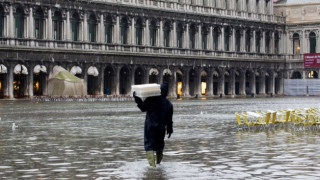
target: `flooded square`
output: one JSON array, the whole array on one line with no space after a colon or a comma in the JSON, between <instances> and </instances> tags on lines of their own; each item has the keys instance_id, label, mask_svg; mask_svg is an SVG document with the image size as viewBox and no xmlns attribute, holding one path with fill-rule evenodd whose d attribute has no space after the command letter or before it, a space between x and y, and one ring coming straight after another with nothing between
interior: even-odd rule
<instances>
[{"instance_id":1,"label":"flooded square","mask_svg":"<svg viewBox=\"0 0 320 180\"><path fill-rule=\"evenodd\" d=\"M14 101L0 100L0 179L145 179L269 179L273 178L292 179L320 179L319 130L294 130L288 126L263 129L238 130L234 112L297 108L320 107L320 97L281 97L277 98L246 98L194 100L173 100L174 110L174 132L170 139L165 139L166 143L163 162L155 168L149 167L143 146L143 132L145 113L141 113L134 102L52 102ZM15 123L18 127L13 129L11 123Z\"/></svg>"}]
</instances>

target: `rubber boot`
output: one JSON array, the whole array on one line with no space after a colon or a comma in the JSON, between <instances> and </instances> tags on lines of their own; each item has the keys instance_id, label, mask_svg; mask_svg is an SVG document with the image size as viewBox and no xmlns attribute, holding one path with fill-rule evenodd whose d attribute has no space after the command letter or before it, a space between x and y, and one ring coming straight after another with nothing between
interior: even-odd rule
<instances>
[{"instance_id":1,"label":"rubber boot","mask_svg":"<svg viewBox=\"0 0 320 180\"><path fill-rule=\"evenodd\" d=\"M148 161L150 165L150 166L155 167L156 167L155 160L155 158L154 151L147 151L146 153Z\"/></svg>"},{"instance_id":2,"label":"rubber boot","mask_svg":"<svg viewBox=\"0 0 320 180\"><path fill-rule=\"evenodd\" d=\"M163 157L163 153L161 152L156 152L156 163L159 164L160 164L161 161Z\"/></svg>"}]
</instances>

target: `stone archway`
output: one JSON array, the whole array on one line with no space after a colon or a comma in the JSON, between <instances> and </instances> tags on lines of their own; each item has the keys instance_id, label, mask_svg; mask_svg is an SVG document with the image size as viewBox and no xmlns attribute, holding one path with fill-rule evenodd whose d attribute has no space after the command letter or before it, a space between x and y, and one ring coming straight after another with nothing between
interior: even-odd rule
<instances>
[{"instance_id":1,"label":"stone archway","mask_svg":"<svg viewBox=\"0 0 320 180\"><path fill-rule=\"evenodd\" d=\"M259 72L255 72L255 76L256 82L255 87L257 88L254 89L254 93L257 94L261 93L260 92L260 73Z\"/></svg>"},{"instance_id":2,"label":"stone archway","mask_svg":"<svg viewBox=\"0 0 320 180\"><path fill-rule=\"evenodd\" d=\"M172 94L172 90L173 84L171 84L175 82L172 81L172 75L173 75L170 69L164 69L163 74L163 83L168 83L168 86L169 92L168 96L171 96Z\"/></svg>"},{"instance_id":3,"label":"stone archway","mask_svg":"<svg viewBox=\"0 0 320 180\"><path fill-rule=\"evenodd\" d=\"M276 71L274 75L275 77L275 94L281 94L281 83L282 77L281 79L281 74L277 72Z\"/></svg>"},{"instance_id":4,"label":"stone archway","mask_svg":"<svg viewBox=\"0 0 320 180\"><path fill-rule=\"evenodd\" d=\"M78 66L73 66L70 71L70 73L71 73L77 77L83 79L83 77L82 68Z\"/></svg>"},{"instance_id":5,"label":"stone archway","mask_svg":"<svg viewBox=\"0 0 320 180\"><path fill-rule=\"evenodd\" d=\"M316 71L312 70L311 70L307 72L306 77L310 79L318 79L319 77L318 78L318 73Z\"/></svg>"},{"instance_id":6,"label":"stone archway","mask_svg":"<svg viewBox=\"0 0 320 180\"><path fill-rule=\"evenodd\" d=\"M225 95L229 95L230 76L232 75L230 73L227 69L224 73L224 93Z\"/></svg>"},{"instance_id":7,"label":"stone archway","mask_svg":"<svg viewBox=\"0 0 320 180\"><path fill-rule=\"evenodd\" d=\"M272 78L270 74L267 72L265 74L265 93L268 94L269 94L270 88L271 88L269 83L272 82L270 78Z\"/></svg>"},{"instance_id":8,"label":"stone archway","mask_svg":"<svg viewBox=\"0 0 320 180\"><path fill-rule=\"evenodd\" d=\"M240 73L237 69L235 72L235 93L236 95L240 95L240 81L241 81L240 77Z\"/></svg>"},{"instance_id":9,"label":"stone archway","mask_svg":"<svg viewBox=\"0 0 320 180\"><path fill-rule=\"evenodd\" d=\"M293 73L292 71L291 78L292 79L302 79L302 76L300 72L298 71L294 71Z\"/></svg>"},{"instance_id":10,"label":"stone archway","mask_svg":"<svg viewBox=\"0 0 320 180\"><path fill-rule=\"evenodd\" d=\"M119 90L120 90L120 94L124 95L129 93L130 87L130 72L128 68L126 67L122 67L120 71L120 83L119 81L120 85Z\"/></svg>"},{"instance_id":11,"label":"stone archway","mask_svg":"<svg viewBox=\"0 0 320 180\"><path fill-rule=\"evenodd\" d=\"M25 65L17 64L14 69L13 85L13 89L14 93L13 93L15 98L22 98L27 96L28 81L27 79L28 71Z\"/></svg>"},{"instance_id":12,"label":"stone archway","mask_svg":"<svg viewBox=\"0 0 320 180\"><path fill-rule=\"evenodd\" d=\"M207 72L204 70L202 70L201 73L201 78L200 91L201 95L206 95L207 93L207 89L208 85L207 80L208 82Z\"/></svg>"},{"instance_id":13,"label":"stone archway","mask_svg":"<svg viewBox=\"0 0 320 180\"><path fill-rule=\"evenodd\" d=\"M176 85L177 89L176 87L176 92L178 96L182 96L183 92L183 87L182 89L183 85L183 74L181 70L179 68L176 72L176 79L177 77L176 81Z\"/></svg>"},{"instance_id":14,"label":"stone archway","mask_svg":"<svg viewBox=\"0 0 320 180\"><path fill-rule=\"evenodd\" d=\"M246 95L250 95L252 93L253 89L254 88L250 87L251 73L249 70L246 70L245 73L245 93Z\"/></svg>"},{"instance_id":15,"label":"stone archway","mask_svg":"<svg viewBox=\"0 0 320 180\"><path fill-rule=\"evenodd\" d=\"M98 77L99 73L98 69L94 66L90 66L88 69L87 74L88 72L87 83L87 94L90 95L96 95L100 93L99 88L99 79Z\"/></svg>"},{"instance_id":16,"label":"stone archway","mask_svg":"<svg viewBox=\"0 0 320 180\"><path fill-rule=\"evenodd\" d=\"M142 68L138 67L135 71L134 76L134 84L136 85L143 84L144 82L144 72Z\"/></svg>"},{"instance_id":17,"label":"stone archway","mask_svg":"<svg viewBox=\"0 0 320 180\"><path fill-rule=\"evenodd\" d=\"M115 75L113 68L111 66L107 66L104 70L104 86L103 90L105 95L108 95L115 94L115 85L114 78L115 80L114 73Z\"/></svg>"},{"instance_id":18,"label":"stone archway","mask_svg":"<svg viewBox=\"0 0 320 180\"><path fill-rule=\"evenodd\" d=\"M34 96L41 96L45 94L46 94L45 89L46 89L47 75L47 70L46 66L42 65L36 65L33 70L34 75L33 76L33 92Z\"/></svg>"},{"instance_id":19,"label":"stone archway","mask_svg":"<svg viewBox=\"0 0 320 180\"><path fill-rule=\"evenodd\" d=\"M149 71L149 83L159 83L159 77L158 79L159 73L158 69L154 68L151 68Z\"/></svg>"},{"instance_id":20,"label":"stone archway","mask_svg":"<svg viewBox=\"0 0 320 180\"><path fill-rule=\"evenodd\" d=\"M189 72L189 94L190 96L194 96L196 94L195 89L196 83L195 85L196 81L196 73L194 69L191 69Z\"/></svg>"},{"instance_id":21,"label":"stone archway","mask_svg":"<svg viewBox=\"0 0 320 180\"><path fill-rule=\"evenodd\" d=\"M212 81L213 85L213 95L218 95L219 83L219 74L217 70L214 70L213 73L213 83Z\"/></svg>"}]
</instances>

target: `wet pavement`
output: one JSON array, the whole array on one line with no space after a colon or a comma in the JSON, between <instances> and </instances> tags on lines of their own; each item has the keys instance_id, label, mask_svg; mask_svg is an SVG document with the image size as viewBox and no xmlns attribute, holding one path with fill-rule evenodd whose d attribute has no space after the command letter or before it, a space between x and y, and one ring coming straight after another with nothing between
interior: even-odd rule
<instances>
[{"instance_id":1,"label":"wet pavement","mask_svg":"<svg viewBox=\"0 0 320 180\"><path fill-rule=\"evenodd\" d=\"M0 100L0 179L148 179L267 179L275 178L290 179L320 179L320 150L319 141L320 130L304 130L294 131L289 127L279 127L274 129L248 130L238 130L234 113L244 111L287 109L292 108L320 107L320 97L286 97L282 98L246 98L172 101L174 106L174 132L171 138L166 140L166 144L163 162L160 166L153 168L148 166L143 147L143 129L145 114L140 112L133 102L50 102L12 101ZM17 124L18 128L12 129L12 123Z\"/></svg>"}]
</instances>

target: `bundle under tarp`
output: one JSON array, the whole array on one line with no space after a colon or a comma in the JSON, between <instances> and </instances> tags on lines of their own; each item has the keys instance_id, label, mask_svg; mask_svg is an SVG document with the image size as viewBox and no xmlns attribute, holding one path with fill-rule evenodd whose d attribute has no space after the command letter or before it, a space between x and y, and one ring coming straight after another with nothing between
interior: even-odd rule
<instances>
[{"instance_id":1,"label":"bundle under tarp","mask_svg":"<svg viewBox=\"0 0 320 180\"><path fill-rule=\"evenodd\" d=\"M56 66L53 68L53 72L48 81L48 94L52 96L79 96L86 95L86 87L84 83L84 80L79 78L75 76L71 73L60 66Z\"/></svg>"}]
</instances>

